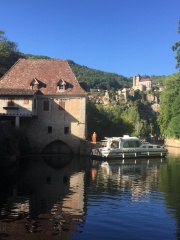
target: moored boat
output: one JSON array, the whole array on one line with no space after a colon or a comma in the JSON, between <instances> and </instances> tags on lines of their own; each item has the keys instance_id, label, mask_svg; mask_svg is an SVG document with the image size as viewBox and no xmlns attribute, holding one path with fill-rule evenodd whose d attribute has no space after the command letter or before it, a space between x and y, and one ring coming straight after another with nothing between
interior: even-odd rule
<instances>
[{"instance_id":1,"label":"moored boat","mask_svg":"<svg viewBox=\"0 0 180 240\"><path fill-rule=\"evenodd\" d=\"M167 155L168 151L164 146L162 146L154 144L142 142L139 138L135 137L130 137L129 135L125 135L122 137L105 137L104 144L106 145L103 147L92 149L91 154L91 158L109 158L113 159L118 158L127 158L152 157L159 157L159 156L163 157Z\"/></svg>"}]
</instances>

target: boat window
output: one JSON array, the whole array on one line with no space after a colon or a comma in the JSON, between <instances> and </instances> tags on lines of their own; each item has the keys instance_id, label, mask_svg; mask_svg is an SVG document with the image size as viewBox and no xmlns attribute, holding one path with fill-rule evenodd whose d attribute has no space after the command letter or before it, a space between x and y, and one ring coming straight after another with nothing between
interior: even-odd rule
<instances>
[{"instance_id":1,"label":"boat window","mask_svg":"<svg viewBox=\"0 0 180 240\"><path fill-rule=\"evenodd\" d=\"M137 140L129 140L131 141L126 141L123 146L125 148L131 148L135 147L139 147L143 144L139 141Z\"/></svg>"},{"instance_id":2,"label":"boat window","mask_svg":"<svg viewBox=\"0 0 180 240\"><path fill-rule=\"evenodd\" d=\"M111 147L112 148L118 148L119 146L119 142L112 142Z\"/></svg>"}]
</instances>

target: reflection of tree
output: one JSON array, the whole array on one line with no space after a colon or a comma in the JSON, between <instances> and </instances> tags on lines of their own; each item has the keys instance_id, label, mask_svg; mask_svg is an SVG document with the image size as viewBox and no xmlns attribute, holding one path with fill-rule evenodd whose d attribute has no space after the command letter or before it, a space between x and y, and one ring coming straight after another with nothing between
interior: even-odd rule
<instances>
[{"instance_id":1,"label":"reflection of tree","mask_svg":"<svg viewBox=\"0 0 180 240\"><path fill-rule=\"evenodd\" d=\"M159 190L165 193L165 198L167 206L176 211L171 212L173 213L175 217L177 222L177 239L180 239L180 190L179 186L180 180L180 162L173 158L175 157L169 157L167 168L162 168L160 173Z\"/></svg>"}]
</instances>

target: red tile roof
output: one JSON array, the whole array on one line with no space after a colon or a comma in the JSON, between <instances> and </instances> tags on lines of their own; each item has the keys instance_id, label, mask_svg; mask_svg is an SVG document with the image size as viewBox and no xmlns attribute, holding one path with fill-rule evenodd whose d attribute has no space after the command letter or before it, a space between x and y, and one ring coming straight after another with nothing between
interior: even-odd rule
<instances>
[{"instance_id":1,"label":"red tile roof","mask_svg":"<svg viewBox=\"0 0 180 240\"><path fill-rule=\"evenodd\" d=\"M28 59L19 59L16 63L0 80L0 88L5 88L5 89L9 88L16 89L31 89L31 83L33 79L37 79L39 83L40 88L39 89L43 94L50 95L77 95L86 94L86 92L82 89L77 80L69 65L67 60L62 60L42 59L38 60ZM66 90L63 92L57 92L57 87L59 80L64 80L67 84Z\"/></svg>"},{"instance_id":2,"label":"red tile roof","mask_svg":"<svg viewBox=\"0 0 180 240\"><path fill-rule=\"evenodd\" d=\"M28 96L26 95L30 96L33 96L37 91L38 93L38 90L20 89L4 88L0 88L0 95L10 96L14 95L12 96L20 96L18 95L23 96Z\"/></svg>"}]
</instances>

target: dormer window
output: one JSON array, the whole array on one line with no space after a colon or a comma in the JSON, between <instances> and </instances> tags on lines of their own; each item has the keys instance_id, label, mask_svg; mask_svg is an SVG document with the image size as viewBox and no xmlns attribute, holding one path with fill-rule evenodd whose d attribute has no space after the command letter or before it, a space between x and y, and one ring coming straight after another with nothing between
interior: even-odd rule
<instances>
[{"instance_id":1,"label":"dormer window","mask_svg":"<svg viewBox=\"0 0 180 240\"><path fill-rule=\"evenodd\" d=\"M35 78L34 77L30 83L31 89L35 89L33 90L39 89L39 83L37 79Z\"/></svg>"},{"instance_id":2,"label":"dormer window","mask_svg":"<svg viewBox=\"0 0 180 240\"><path fill-rule=\"evenodd\" d=\"M57 85L57 92L64 92L66 88L66 82L65 81L61 79L61 81L60 79Z\"/></svg>"}]
</instances>

